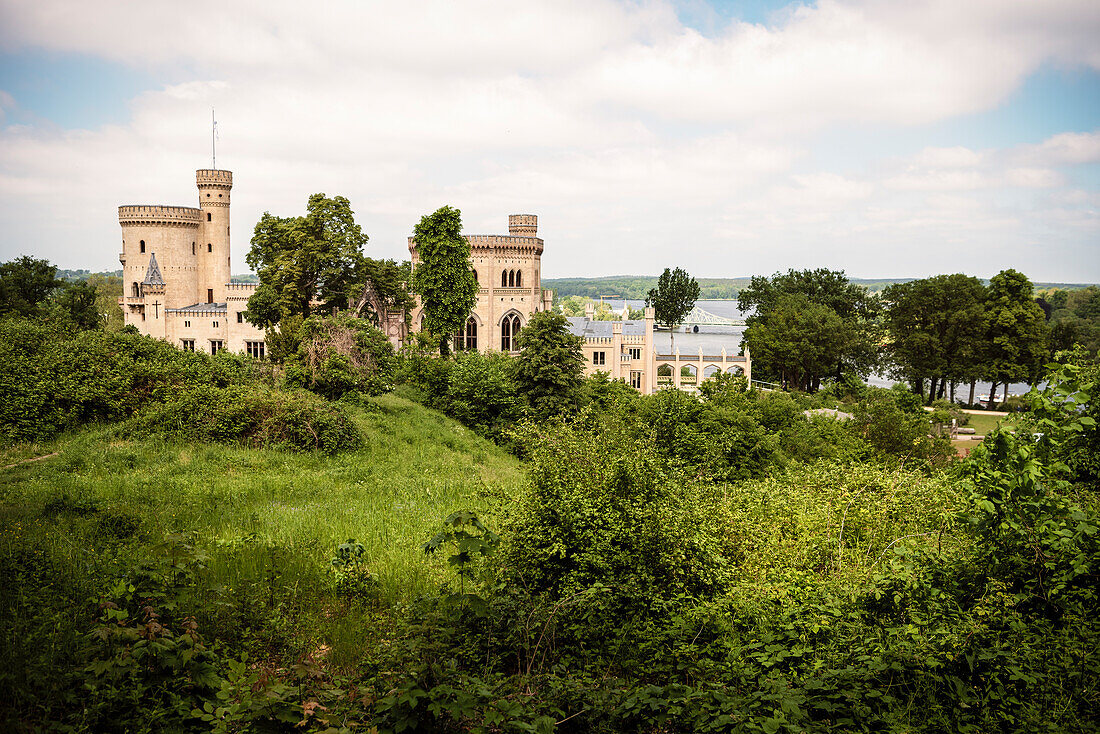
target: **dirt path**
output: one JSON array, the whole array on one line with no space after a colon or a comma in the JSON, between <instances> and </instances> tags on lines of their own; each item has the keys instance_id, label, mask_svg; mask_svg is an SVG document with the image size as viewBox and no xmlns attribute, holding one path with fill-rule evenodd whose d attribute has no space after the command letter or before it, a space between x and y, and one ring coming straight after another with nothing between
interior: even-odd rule
<instances>
[{"instance_id":1,"label":"dirt path","mask_svg":"<svg viewBox=\"0 0 1100 734\"><path fill-rule=\"evenodd\" d=\"M11 464L0 467L0 469L7 469L26 463L39 461L60 455L57 451L49 454L36 457L33 457L21 460Z\"/></svg>"}]
</instances>

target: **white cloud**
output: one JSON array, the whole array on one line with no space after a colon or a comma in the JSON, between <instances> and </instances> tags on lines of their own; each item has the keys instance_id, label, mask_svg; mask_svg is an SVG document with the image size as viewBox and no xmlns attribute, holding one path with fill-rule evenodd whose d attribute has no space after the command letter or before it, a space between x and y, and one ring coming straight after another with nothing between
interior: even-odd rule
<instances>
[{"instance_id":1,"label":"white cloud","mask_svg":"<svg viewBox=\"0 0 1100 734\"><path fill-rule=\"evenodd\" d=\"M36 123L0 131L0 215L8 224L0 260L27 247L64 265L115 267L118 203L191 203L195 196L190 172L209 162L209 109L217 106L220 165L234 169L234 263L242 271L248 231L262 212L297 213L313 191L350 197L378 255L404 257L404 239L419 216L446 202L462 208L468 231L502 231L509 212L538 212L547 243L547 274L650 272L680 262L699 272L729 276L816 263L881 275L896 272L897 247L930 247L964 236L990 243L1063 221L1076 246L1099 232L1095 200L1051 199L1067 187L1063 166L1100 161L1100 133L1070 133L1006 150L932 146L907 157L840 171L814 164L815 130L846 124L909 127L995 107L1044 62L1100 68L1100 2L898 2L825 0L779 13L766 26L735 22L705 35L680 24L670 3L579 0L365 3L350 0L313 4L284 1L165 3L0 0L0 50L40 49L91 54L150 72L165 85L132 99L128 122L79 132ZM971 270L986 274L988 259L976 249ZM1010 214L1023 200L1033 220ZM19 101L0 97L0 114Z\"/></svg>"}]
</instances>

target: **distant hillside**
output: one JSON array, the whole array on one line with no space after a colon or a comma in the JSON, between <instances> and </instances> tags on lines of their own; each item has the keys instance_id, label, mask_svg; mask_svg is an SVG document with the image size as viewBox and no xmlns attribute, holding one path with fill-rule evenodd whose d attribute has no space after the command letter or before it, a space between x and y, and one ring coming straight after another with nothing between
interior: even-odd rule
<instances>
[{"instance_id":1,"label":"distant hillside","mask_svg":"<svg viewBox=\"0 0 1100 734\"><path fill-rule=\"evenodd\" d=\"M572 296L595 298L610 296L639 300L644 299L650 289L656 287L658 276L631 276L626 275L591 278L542 278L543 287L554 290L557 298ZM698 278L701 299L735 299L740 289L750 284L750 277L731 278ZM864 286L872 293L880 291L892 284L908 282L915 278L895 278L869 279L851 278L851 282ZM1038 290L1056 288L1068 290L1084 288L1091 284L1076 284L1035 282L1034 287ZM988 285L988 280L982 281Z\"/></svg>"}]
</instances>

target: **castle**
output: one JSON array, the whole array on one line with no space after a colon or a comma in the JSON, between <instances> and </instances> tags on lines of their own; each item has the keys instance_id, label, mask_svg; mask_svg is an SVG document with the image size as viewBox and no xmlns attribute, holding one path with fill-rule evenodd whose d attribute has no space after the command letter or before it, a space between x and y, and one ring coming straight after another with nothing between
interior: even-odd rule
<instances>
[{"instance_id":1,"label":"castle","mask_svg":"<svg viewBox=\"0 0 1100 734\"><path fill-rule=\"evenodd\" d=\"M198 208L155 205L123 205L117 209L124 242L120 260L123 266L124 292L120 300L126 325L133 325L143 334L168 341L186 350L215 354L220 351L243 352L260 359L265 357L264 331L244 320L244 312L257 284L230 281L230 203L232 172L203 168L195 172L200 201ZM465 235L471 249L471 265L480 287L476 303L463 329L453 336L455 350L517 352L517 336L534 313L552 309L552 292L541 288L540 273L544 241L537 236L537 216L528 214L509 215L507 235ZM587 376L602 371L648 395L663 385L690 388L717 372L742 372L750 378L751 362L746 356L657 355L654 348L654 310L646 307L643 320L596 321L590 307L585 316L568 318L568 331L582 338ZM381 326L398 347L405 336L404 319L380 313ZM410 313L413 328L419 329L424 318L419 304ZM414 237L407 239L413 268L420 262Z\"/></svg>"},{"instance_id":2,"label":"castle","mask_svg":"<svg viewBox=\"0 0 1100 734\"><path fill-rule=\"evenodd\" d=\"M264 331L247 322L243 316L249 298L255 290L256 284L230 282L230 213L232 173L226 170L202 169L195 172L200 204L197 208L159 205L123 205L117 209L122 232L123 295L120 299L125 324L135 326L140 333L168 341L185 350L215 353L219 351L244 352L258 358L265 357Z\"/></svg>"}]
</instances>

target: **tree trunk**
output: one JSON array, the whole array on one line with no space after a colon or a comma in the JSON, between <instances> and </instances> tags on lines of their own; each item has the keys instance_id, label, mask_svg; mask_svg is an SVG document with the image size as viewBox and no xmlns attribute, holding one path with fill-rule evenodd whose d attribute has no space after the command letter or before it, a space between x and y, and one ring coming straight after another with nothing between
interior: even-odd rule
<instances>
[{"instance_id":1,"label":"tree trunk","mask_svg":"<svg viewBox=\"0 0 1100 734\"><path fill-rule=\"evenodd\" d=\"M919 396L922 404L924 401L924 381L923 377L916 377L911 383L913 391Z\"/></svg>"},{"instance_id":2,"label":"tree trunk","mask_svg":"<svg viewBox=\"0 0 1100 734\"><path fill-rule=\"evenodd\" d=\"M999 383L994 380L991 384L990 392L988 398L987 409L992 410L994 406L995 402L995 396L997 387Z\"/></svg>"},{"instance_id":3,"label":"tree trunk","mask_svg":"<svg viewBox=\"0 0 1100 734\"><path fill-rule=\"evenodd\" d=\"M930 405L935 399L937 386L938 377L934 375L930 378L930 384L928 396L926 403Z\"/></svg>"},{"instance_id":4,"label":"tree trunk","mask_svg":"<svg viewBox=\"0 0 1100 734\"><path fill-rule=\"evenodd\" d=\"M967 403L971 408L974 404L976 385L976 378L971 380L970 384L969 393L969 398Z\"/></svg>"},{"instance_id":5,"label":"tree trunk","mask_svg":"<svg viewBox=\"0 0 1100 734\"><path fill-rule=\"evenodd\" d=\"M945 378L941 378L939 389L938 398L942 400L945 396L947 384L947 380Z\"/></svg>"},{"instance_id":6,"label":"tree trunk","mask_svg":"<svg viewBox=\"0 0 1100 734\"><path fill-rule=\"evenodd\" d=\"M950 383L950 401L954 406L956 398L956 393L957 381L953 378Z\"/></svg>"}]
</instances>

